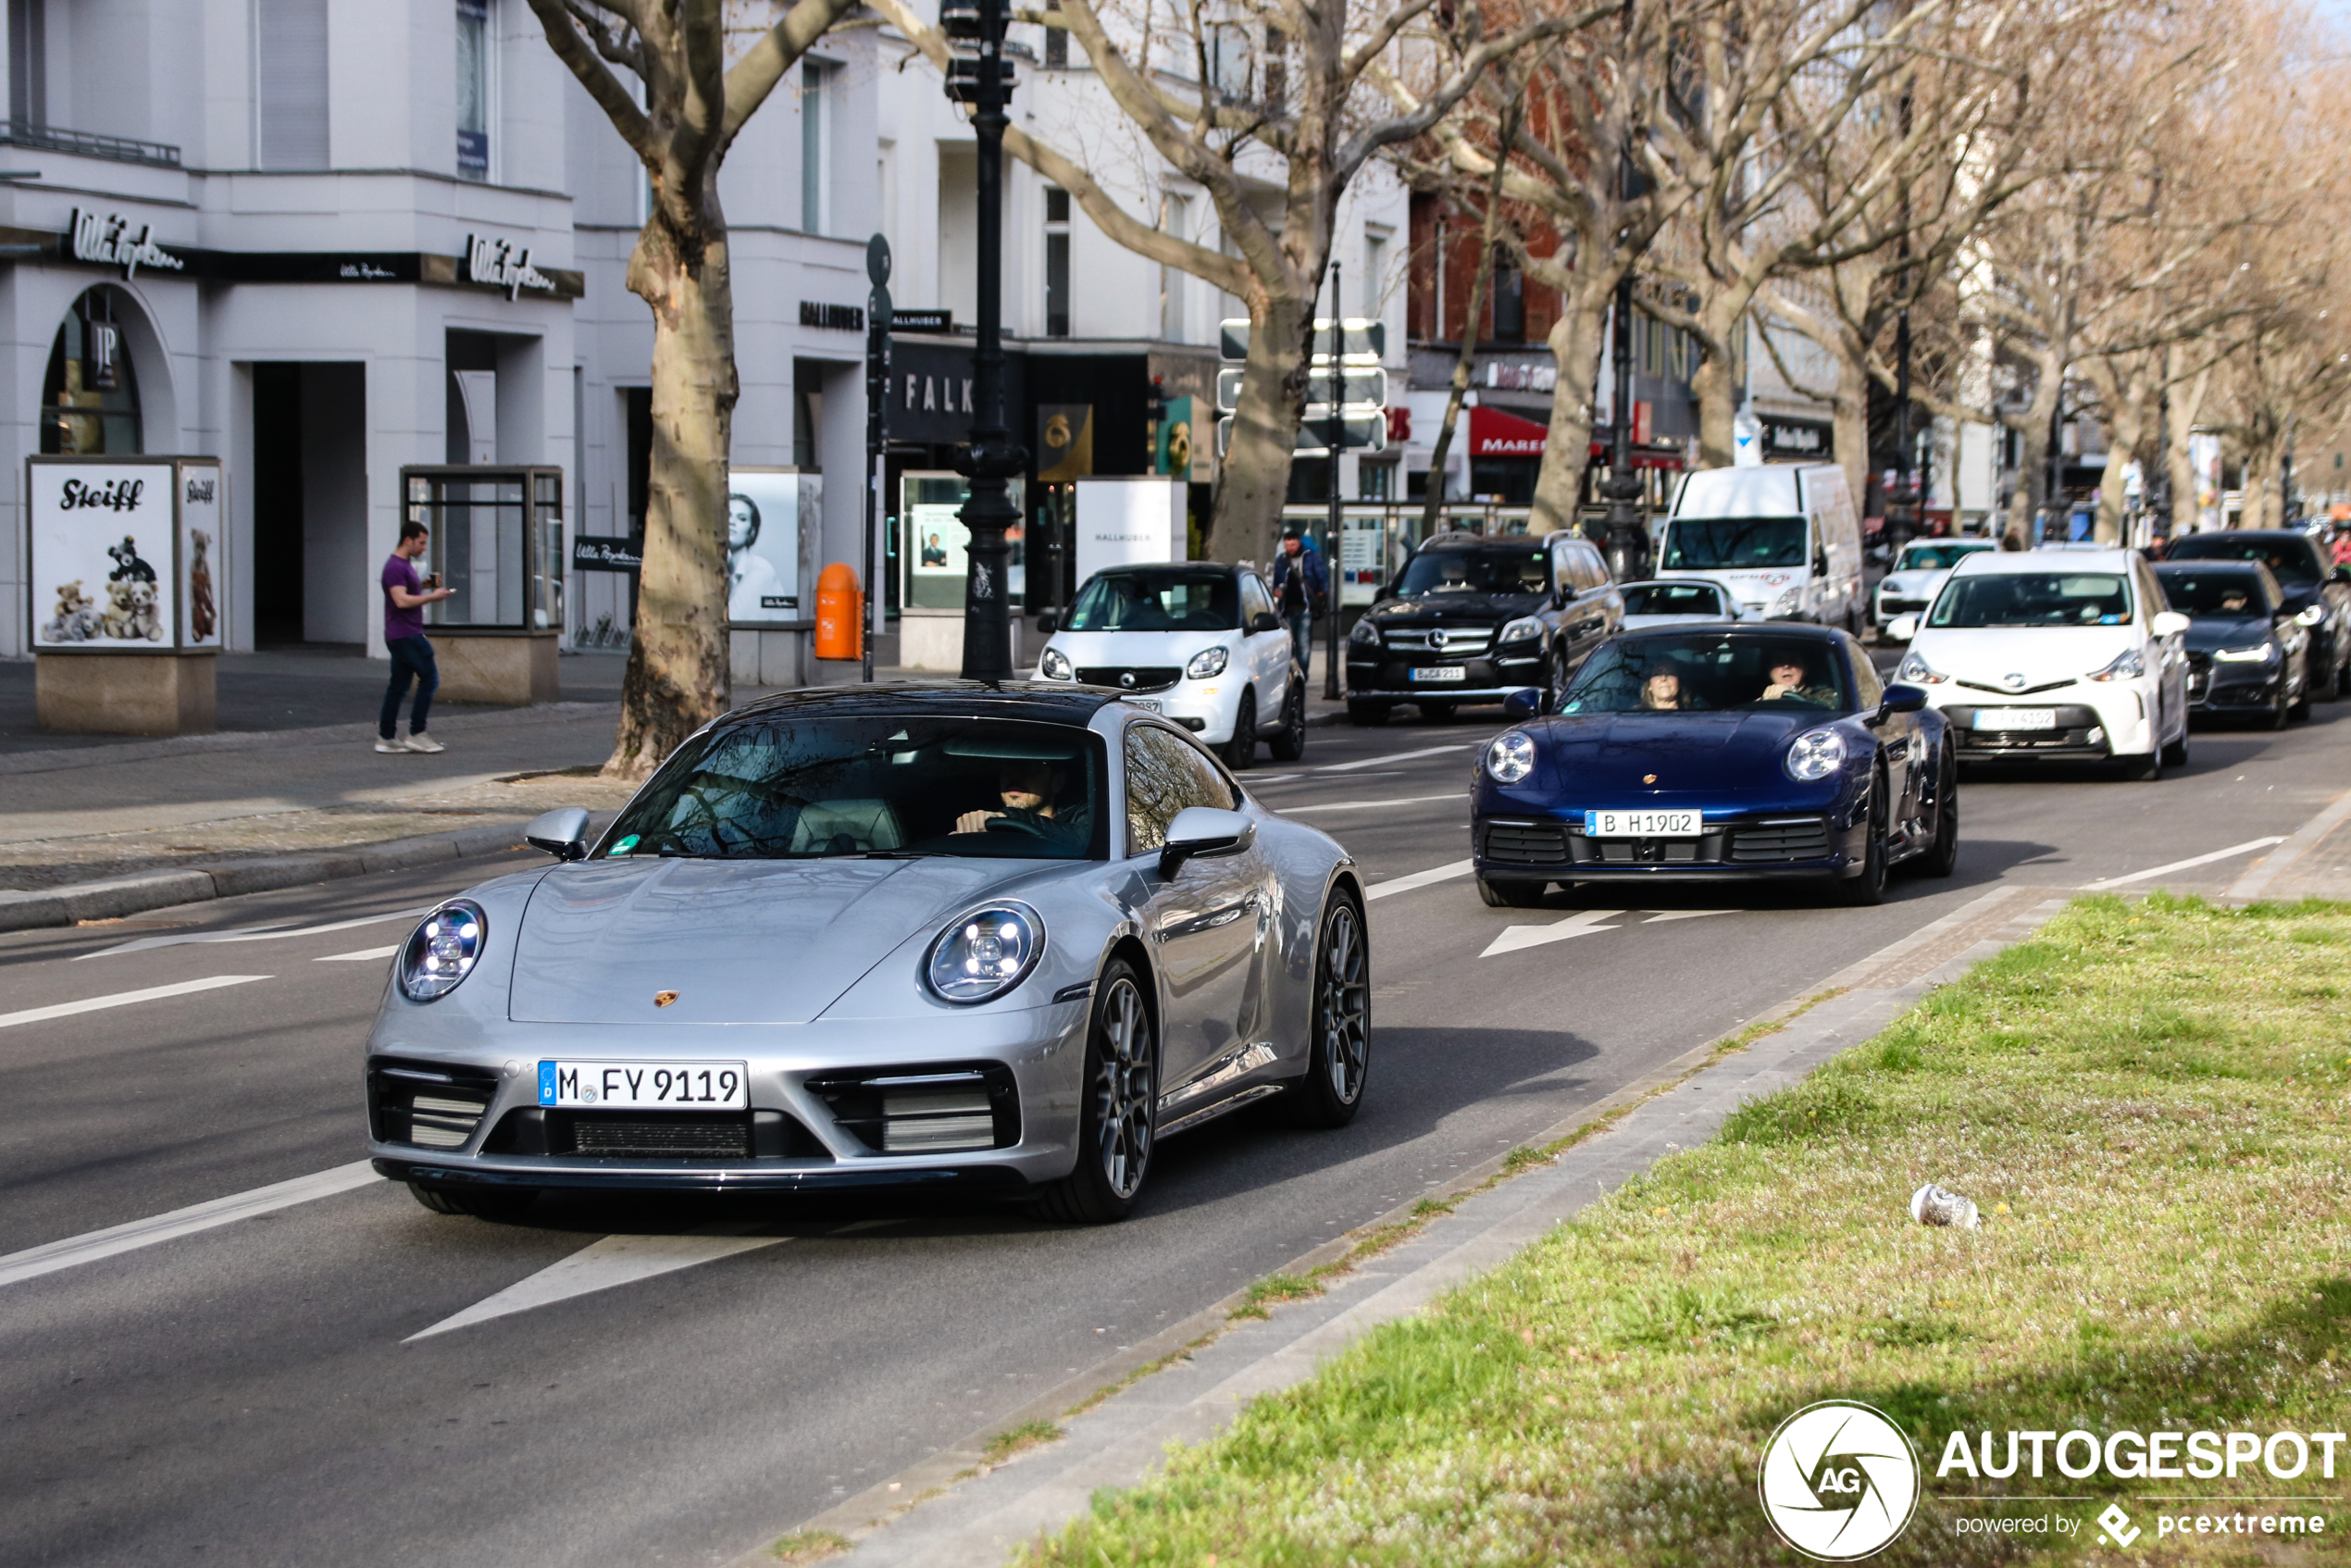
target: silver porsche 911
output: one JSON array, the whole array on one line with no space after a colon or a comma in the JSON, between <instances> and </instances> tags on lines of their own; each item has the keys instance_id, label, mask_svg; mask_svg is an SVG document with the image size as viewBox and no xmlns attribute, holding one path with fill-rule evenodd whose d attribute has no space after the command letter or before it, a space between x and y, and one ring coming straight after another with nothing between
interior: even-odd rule
<instances>
[{"instance_id":1,"label":"silver porsche 911","mask_svg":"<svg viewBox=\"0 0 2351 1568\"><path fill-rule=\"evenodd\" d=\"M906 1185L1025 1199L1053 1219L1110 1222L1132 1210L1160 1138L1275 1095L1306 1125L1343 1126L1360 1106L1369 1064L1369 954L1360 877L1335 840L1255 803L1203 749L1175 726L1106 691L1010 684L857 688L782 694L724 716L679 747L591 845L579 810L546 814L527 833L558 863L491 880L433 910L402 947L367 1047L366 1079L374 1166L440 1213L512 1212L552 1188L777 1190Z\"/></svg>"}]
</instances>

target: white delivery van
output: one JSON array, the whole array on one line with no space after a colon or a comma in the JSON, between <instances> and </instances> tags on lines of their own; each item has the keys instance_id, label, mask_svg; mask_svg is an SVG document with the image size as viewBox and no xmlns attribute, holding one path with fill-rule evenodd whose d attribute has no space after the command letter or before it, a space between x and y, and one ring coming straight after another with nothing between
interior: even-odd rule
<instances>
[{"instance_id":1,"label":"white delivery van","mask_svg":"<svg viewBox=\"0 0 2351 1568\"><path fill-rule=\"evenodd\" d=\"M1860 631L1867 621L1859 516L1841 467L1829 463L1713 468L1688 473L1679 485L1660 541L1656 569L1660 576L1702 577L1722 584L1738 600L1744 618L1797 619Z\"/></svg>"}]
</instances>

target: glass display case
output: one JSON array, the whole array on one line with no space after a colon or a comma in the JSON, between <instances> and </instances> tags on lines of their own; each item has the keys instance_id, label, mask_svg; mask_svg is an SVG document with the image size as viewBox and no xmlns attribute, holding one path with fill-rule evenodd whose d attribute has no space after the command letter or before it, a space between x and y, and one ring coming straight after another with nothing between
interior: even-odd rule
<instances>
[{"instance_id":1,"label":"glass display case","mask_svg":"<svg viewBox=\"0 0 2351 1568\"><path fill-rule=\"evenodd\" d=\"M565 557L562 469L553 467L437 466L403 467L401 477L404 516L430 529L429 549L418 566L455 592L425 610L429 628L471 631L554 632L564 626L563 573Z\"/></svg>"}]
</instances>

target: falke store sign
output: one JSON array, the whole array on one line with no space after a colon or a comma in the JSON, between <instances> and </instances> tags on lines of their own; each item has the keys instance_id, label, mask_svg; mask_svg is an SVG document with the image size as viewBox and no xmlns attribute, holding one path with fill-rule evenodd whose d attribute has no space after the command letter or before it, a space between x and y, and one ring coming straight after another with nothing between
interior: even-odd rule
<instances>
[{"instance_id":1,"label":"falke store sign","mask_svg":"<svg viewBox=\"0 0 2351 1568\"><path fill-rule=\"evenodd\" d=\"M134 277L141 267L176 272L185 269L185 260L152 242L152 224L141 225L134 235L128 219L118 214L103 215L76 208L71 213L66 242L68 254L76 260L121 268L126 281Z\"/></svg>"},{"instance_id":2,"label":"falke store sign","mask_svg":"<svg viewBox=\"0 0 2351 1568\"><path fill-rule=\"evenodd\" d=\"M553 296L558 292L556 280L532 265L529 247L516 248L510 242L468 235L463 255L466 280L503 288L513 301L524 288Z\"/></svg>"}]
</instances>

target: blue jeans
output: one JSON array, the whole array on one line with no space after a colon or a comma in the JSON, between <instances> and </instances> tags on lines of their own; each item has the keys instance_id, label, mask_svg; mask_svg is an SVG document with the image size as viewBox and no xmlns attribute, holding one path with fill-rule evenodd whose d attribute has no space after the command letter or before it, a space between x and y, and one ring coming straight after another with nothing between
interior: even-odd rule
<instances>
[{"instance_id":1,"label":"blue jeans","mask_svg":"<svg viewBox=\"0 0 2351 1568\"><path fill-rule=\"evenodd\" d=\"M1297 662L1302 671L1311 672L1312 646L1312 617L1311 610L1302 606L1284 612L1284 619L1291 634Z\"/></svg>"},{"instance_id":2,"label":"blue jeans","mask_svg":"<svg viewBox=\"0 0 2351 1568\"><path fill-rule=\"evenodd\" d=\"M386 647L392 661L391 678L379 714L379 737L387 741L395 738L400 705L413 677L417 686L411 713L410 734L421 734L427 732L430 703L439 682L432 645L422 634L389 641Z\"/></svg>"}]
</instances>

